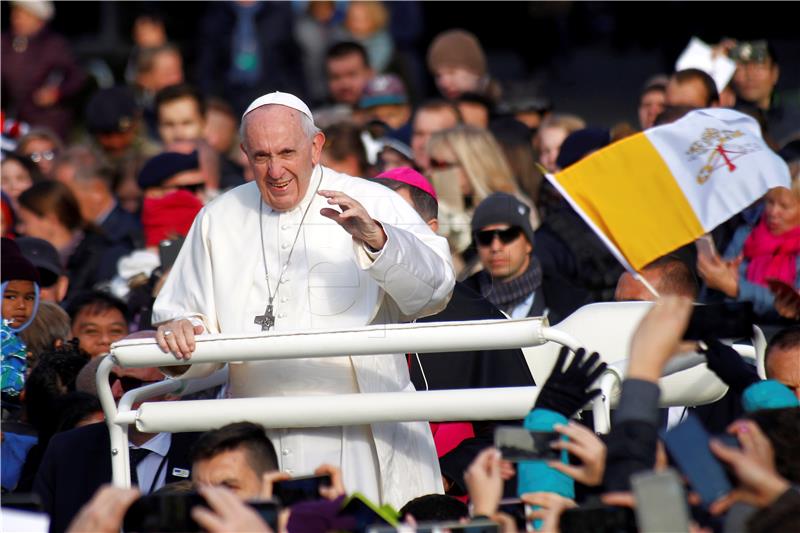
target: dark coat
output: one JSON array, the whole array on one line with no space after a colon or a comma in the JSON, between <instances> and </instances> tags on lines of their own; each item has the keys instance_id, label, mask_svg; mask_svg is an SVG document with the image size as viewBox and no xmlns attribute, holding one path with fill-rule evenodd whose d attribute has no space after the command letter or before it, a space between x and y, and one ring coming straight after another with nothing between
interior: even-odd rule
<instances>
[{"instance_id":1,"label":"dark coat","mask_svg":"<svg viewBox=\"0 0 800 533\"><path fill-rule=\"evenodd\" d=\"M34 483L34 490L41 498L44 510L51 516L50 533L58 533L65 531L82 506L88 502L100 486L112 481L110 439L106 423L96 423L54 435L49 444ZM173 475L174 467L191 471L189 449L199 435L198 433L174 433L167 458L165 483L187 480Z\"/></svg>"},{"instance_id":2,"label":"dark coat","mask_svg":"<svg viewBox=\"0 0 800 533\"><path fill-rule=\"evenodd\" d=\"M535 384L521 349L503 349L499 350L481 350L428 354L419 354L419 361L413 354L410 358L410 376L417 390L430 390L530 386ZM463 478L463 473L482 449L492 446L494 429L498 422L482 421L473 423L474 438L467 439L439 459L443 475L455 483L457 493L466 493L466 488ZM452 297L446 308L439 314L419 319L418 322L442 322L507 318L497 308L479 294L462 283L456 283ZM519 424L519 421L502 421L503 424Z\"/></svg>"},{"instance_id":3,"label":"dark coat","mask_svg":"<svg viewBox=\"0 0 800 533\"><path fill-rule=\"evenodd\" d=\"M130 252L143 246L143 233L142 226L138 218L134 215L123 209L117 203L99 227L112 244L126 248Z\"/></svg>"}]
</instances>

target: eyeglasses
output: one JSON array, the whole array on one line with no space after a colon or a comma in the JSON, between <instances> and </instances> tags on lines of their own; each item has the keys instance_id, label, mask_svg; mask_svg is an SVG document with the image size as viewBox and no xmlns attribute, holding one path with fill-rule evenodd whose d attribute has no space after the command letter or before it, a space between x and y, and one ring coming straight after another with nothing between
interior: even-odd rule
<instances>
[{"instance_id":1,"label":"eyeglasses","mask_svg":"<svg viewBox=\"0 0 800 533\"><path fill-rule=\"evenodd\" d=\"M52 161L55 157L57 155L55 151L51 150L44 151L38 152L33 152L28 156L31 161L38 164L41 160Z\"/></svg>"},{"instance_id":2,"label":"eyeglasses","mask_svg":"<svg viewBox=\"0 0 800 533\"><path fill-rule=\"evenodd\" d=\"M159 382L157 381L145 381L138 378L126 376L119 376L113 372L109 374L109 385L113 386L118 379L124 392L127 392L143 386Z\"/></svg>"},{"instance_id":3,"label":"eyeglasses","mask_svg":"<svg viewBox=\"0 0 800 533\"><path fill-rule=\"evenodd\" d=\"M490 246L497 236L503 244L510 244L518 238L522 232L521 227L513 226L506 229L483 230L476 233L476 239L479 246Z\"/></svg>"},{"instance_id":4,"label":"eyeglasses","mask_svg":"<svg viewBox=\"0 0 800 533\"><path fill-rule=\"evenodd\" d=\"M433 170L446 170L455 167L461 166L460 163L435 159L436 158L430 158L430 165Z\"/></svg>"}]
</instances>

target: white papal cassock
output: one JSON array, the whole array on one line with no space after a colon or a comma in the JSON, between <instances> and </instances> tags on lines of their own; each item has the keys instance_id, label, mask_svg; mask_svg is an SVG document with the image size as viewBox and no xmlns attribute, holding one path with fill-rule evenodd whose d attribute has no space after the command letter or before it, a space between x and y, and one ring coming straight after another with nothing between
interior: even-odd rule
<instances>
[{"instance_id":1,"label":"white papal cassock","mask_svg":"<svg viewBox=\"0 0 800 533\"><path fill-rule=\"evenodd\" d=\"M264 243L272 293L300 227L295 249L274 303L277 331L323 328L341 328L406 321L438 312L445 307L455 282L447 240L434 234L411 207L397 194L379 184L341 174L318 165L313 172L308 191L299 206L287 212L274 211L265 204L259 221L260 193L255 183L248 183L218 197L199 213L153 309L154 324L181 317L201 319L210 333L249 333L261 331L253 318L264 313L268 296L259 235L259 223L263 224ZM428 423L416 422L299 430L269 430L283 469L295 475L307 474L324 461L342 466L347 491L362 491L370 498L399 506L420 495L443 491L438 462ZM231 364L230 396L239 397L413 391L404 355L282 360ZM370 254L341 227L318 212L328 205L326 199L314 193L318 189L339 190L363 204L372 217L382 223L388 239L380 254ZM186 376L203 376L214 369L208 365L194 365ZM302 228L299 224L308 204L312 202Z\"/></svg>"}]
</instances>

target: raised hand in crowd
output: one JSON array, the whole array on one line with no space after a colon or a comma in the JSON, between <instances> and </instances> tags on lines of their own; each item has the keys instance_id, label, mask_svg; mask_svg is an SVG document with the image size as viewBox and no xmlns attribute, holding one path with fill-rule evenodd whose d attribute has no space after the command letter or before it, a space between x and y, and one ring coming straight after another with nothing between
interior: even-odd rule
<instances>
[{"instance_id":1,"label":"raised hand in crowd","mask_svg":"<svg viewBox=\"0 0 800 533\"><path fill-rule=\"evenodd\" d=\"M577 506L576 502L571 499L552 492L535 492L523 494L519 497L526 505L539 507L528 512L525 518L531 523L535 520L542 520L541 524L535 531L550 533L558 533L560 516L566 510Z\"/></svg>"},{"instance_id":2,"label":"raised hand in crowd","mask_svg":"<svg viewBox=\"0 0 800 533\"><path fill-rule=\"evenodd\" d=\"M331 500L335 500L340 497L346 495L346 490L344 486L342 472L340 468L329 464L322 464L314 472L315 475L330 475L331 479L331 487L320 486L320 494L324 499Z\"/></svg>"},{"instance_id":3,"label":"raised hand in crowd","mask_svg":"<svg viewBox=\"0 0 800 533\"><path fill-rule=\"evenodd\" d=\"M661 297L643 319L636 330L631 341L629 366L626 378L637 379L653 382L657 382L661 376L666 363L677 352L683 334L687 328L692 309L692 301L686 297L669 295Z\"/></svg>"},{"instance_id":4,"label":"raised hand in crowd","mask_svg":"<svg viewBox=\"0 0 800 533\"><path fill-rule=\"evenodd\" d=\"M117 533L121 530L125 513L135 500L139 497L140 493L138 489L124 489L105 484L99 489L88 503L83 506L68 528L68 533Z\"/></svg>"},{"instance_id":5,"label":"raised hand in crowd","mask_svg":"<svg viewBox=\"0 0 800 533\"><path fill-rule=\"evenodd\" d=\"M774 452L768 439L754 422L741 420L734 423L729 431L736 435L741 445L741 450L730 447L715 439L710 442L712 452L732 469L740 483L734 490L719 500L713 503L710 509L713 514L722 514L737 501L745 502L762 508L770 505L782 495L790 487L790 483L777 473L774 463Z\"/></svg>"},{"instance_id":6,"label":"raised hand in crowd","mask_svg":"<svg viewBox=\"0 0 800 533\"><path fill-rule=\"evenodd\" d=\"M738 294L738 290L739 278L738 269L743 260L743 255L731 261L725 260L717 256L711 256L704 254L698 254L697 265L698 274L702 277L708 287L719 291L731 298L735 298Z\"/></svg>"},{"instance_id":7,"label":"raised hand in crowd","mask_svg":"<svg viewBox=\"0 0 800 533\"><path fill-rule=\"evenodd\" d=\"M536 399L535 408L548 409L561 414L567 418L571 418L596 396L600 393L600 389L587 390L605 370L607 365L603 361L598 364L599 356L596 352L585 358L586 352L582 347L577 350L569 366L565 370L564 368L569 349L564 347L560 352L552 372L545 383Z\"/></svg>"},{"instance_id":8,"label":"raised hand in crowd","mask_svg":"<svg viewBox=\"0 0 800 533\"><path fill-rule=\"evenodd\" d=\"M210 508L199 506L192 509L191 516L204 530L210 533L263 532L272 533L271 529L258 514L254 509L237 497L235 493L224 487L216 487L205 485L198 487L198 492L202 495Z\"/></svg>"},{"instance_id":9,"label":"raised hand in crowd","mask_svg":"<svg viewBox=\"0 0 800 533\"><path fill-rule=\"evenodd\" d=\"M363 205L346 194L340 191L320 190L318 194L328 199L328 203L339 207L341 211L331 208L323 208L320 213L336 222L355 239L364 243L374 250L381 250L386 242L387 238L382 226L371 217Z\"/></svg>"},{"instance_id":10,"label":"raised hand in crowd","mask_svg":"<svg viewBox=\"0 0 800 533\"><path fill-rule=\"evenodd\" d=\"M465 473L464 478L473 507L473 515L493 517L496 513L503 493L503 480L501 470L501 453L495 448L486 448L477 456Z\"/></svg>"},{"instance_id":11,"label":"raised hand in crowd","mask_svg":"<svg viewBox=\"0 0 800 533\"><path fill-rule=\"evenodd\" d=\"M606 445L589 429L577 423L571 422L567 425L557 424L552 429L561 434L567 436L570 440L557 440L550 445L556 449L566 450L581 461L580 465L565 464L560 461L549 461L548 466L565 474L577 481L588 486L596 486L601 485L605 468L606 454Z\"/></svg>"},{"instance_id":12,"label":"raised hand in crowd","mask_svg":"<svg viewBox=\"0 0 800 533\"><path fill-rule=\"evenodd\" d=\"M731 347L715 339L707 339L702 342L706 345L701 345L699 351L706 356L707 366L723 381L740 394L750 385L760 380L755 367L745 362L739 354Z\"/></svg>"}]
</instances>

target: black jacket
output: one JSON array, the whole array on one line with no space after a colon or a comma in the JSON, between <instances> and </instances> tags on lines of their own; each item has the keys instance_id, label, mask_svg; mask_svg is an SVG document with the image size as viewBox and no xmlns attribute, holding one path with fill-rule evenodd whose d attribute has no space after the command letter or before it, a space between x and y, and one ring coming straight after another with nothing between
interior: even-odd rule
<instances>
[{"instance_id":1,"label":"black jacket","mask_svg":"<svg viewBox=\"0 0 800 533\"><path fill-rule=\"evenodd\" d=\"M34 483L34 491L40 496L44 509L50 516L50 533L57 533L65 531L82 506L88 502L100 486L112 481L110 440L106 423L97 423L56 434L50 441ZM190 471L189 449L200 433L174 433L167 458L165 483L187 480L187 478L173 476L173 469L178 468Z\"/></svg>"},{"instance_id":2,"label":"black jacket","mask_svg":"<svg viewBox=\"0 0 800 533\"><path fill-rule=\"evenodd\" d=\"M419 361L413 353L410 358L410 376L417 390L430 390L530 386L535 384L521 349L502 349L498 350L482 350L428 354L419 354ZM493 431L498 422L488 421L473 422L474 438L467 439L439 459L443 475L454 482L456 486L455 493L466 493L463 473L482 449L493 445ZM494 305L463 283L456 283L452 297L446 308L437 315L421 318L418 322L442 322L507 318ZM503 421L502 424L519 424L519 421Z\"/></svg>"}]
</instances>

